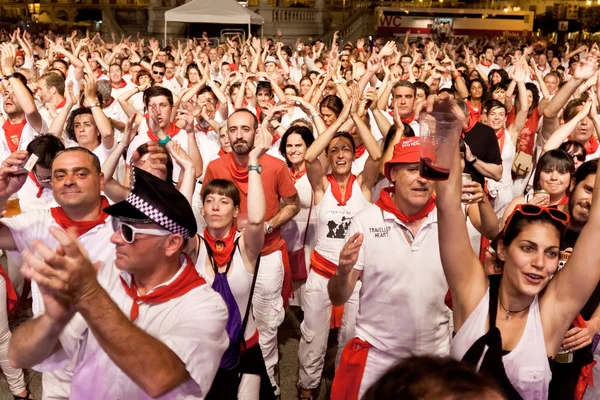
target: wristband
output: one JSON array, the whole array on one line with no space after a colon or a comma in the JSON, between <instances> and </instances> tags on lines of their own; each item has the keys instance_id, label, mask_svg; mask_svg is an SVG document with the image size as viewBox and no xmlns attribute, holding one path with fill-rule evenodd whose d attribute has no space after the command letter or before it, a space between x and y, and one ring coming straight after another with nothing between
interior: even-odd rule
<instances>
[{"instance_id":1,"label":"wristband","mask_svg":"<svg viewBox=\"0 0 600 400\"><path fill-rule=\"evenodd\" d=\"M9 80L11 78L16 78L15 75L15 73L12 73L12 74L5 76L5 78L3 79Z\"/></svg>"},{"instance_id":2,"label":"wristband","mask_svg":"<svg viewBox=\"0 0 600 400\"><path fill-rule=\"evenodd\" d=\"M363 52L363 50L364 49L360 48L357 50L359 53Z\"/></svg>"},{"instance_id":3,"label":"wristband","mask_svg":"<svg viewBox=\"0 0 600 400\"><path fill-rule=\"evenodd\" d=\"M462 75L459 73L455 73L457 74L453 75L453 79L456 79L460 77Z\"/></svg>"},{"instance_id":4,"label":"wristband","mask_svg":"<svg viewBox=\"0 0 600 400\"><path fill-rule=\"evenodd\" d=\"M98 103L95 103L91 105L90 106L89 108L91 109L95 107L101 107L101 106L100 102L96 102Z\"/></svg>"},{"instance_id":5,"label":"wristband","mask_svg":"<svg viewBox=\"0 0 600 400\"><path fill-rule=\"evenodd\" d=\"M171 137L167 135L166 138L159 140L159 145L163 146L163 147L171 141Z\"/></svg>"}]
</instances>

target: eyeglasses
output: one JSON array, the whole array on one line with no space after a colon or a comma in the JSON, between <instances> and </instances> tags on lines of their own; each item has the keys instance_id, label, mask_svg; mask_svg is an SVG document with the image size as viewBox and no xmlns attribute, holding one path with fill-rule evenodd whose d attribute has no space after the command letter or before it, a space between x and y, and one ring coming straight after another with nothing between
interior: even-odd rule
<instances>
[{"instance_id":1,"label":"eyeglasses","mask_svg":"<svg viewBox=\"0 0 600 400\"><path fill-rule=\"evenodd\" d=\"M51 184L52 178L51 176L49 177L40 178L35 171L32 171L36 179L40 185L47 184Z\"/></svg>"},{"instance_id":2,"label":"eyeglasses","mask_svg":"<svg viewBox=\"0 0 600 400\"><path fill-rule=\"evenodd\" d=\"M586 158L586 155L582 154L569 154L574 161L576 160L580 162L585 162Z\"/></svg>"},{"instance_id":3,"label":"eyeglasses","mask_svg":"<svg viewBox=\"0 0 600 400\"><path fill-rule=\"evenodd\" d=\"M163 72L156 71L152 71L154 75L155 74L160 75L160 76L164 76L165 74L164 70Z\"/></svg>"},{"instance_id":4,"label":"eyeglasses","mask_svg":"<svg viewBox=\"0 0 600 400\"><path fill-rule=\"evenodd\" d=\"M569 215L555 208L543 207L531 204L521 204L516 206L516 207L507 220L504 229L504 233L511 222L511 221L516 213L519 213L524 216L537 216L543 213L547 213L553 220L557 221L565 228L569 220Z\"/></svg>"},{"instance_id":5,"label":"eyeglasses","mask_svg":"<svg viewBox=\"0 0 600 400\"><path fill-rule=\"evenodd\" d=\"M120 230L122 239L127 243L132 244L135 240L135 234L143 234L155 236L168 236L174 233L164 229L144 229L133 227L133 226L123 222L116 218L112 218L112 224L115 231Z\"/></svg>"}]
</instances>

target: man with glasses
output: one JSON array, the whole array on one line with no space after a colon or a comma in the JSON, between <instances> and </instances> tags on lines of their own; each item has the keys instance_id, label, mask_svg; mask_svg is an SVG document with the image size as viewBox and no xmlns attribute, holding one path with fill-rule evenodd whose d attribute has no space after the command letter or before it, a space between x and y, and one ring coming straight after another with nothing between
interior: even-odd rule
<instances>
[{"instance_id":1,"label":"man with glasses","mask_svg":"<svg viewBox=\"0 0 600 400\"><path fill-rule=\"evenodd\" d=\"M0 219L0 249L23 251L30 248L35 241L40 241L53 250L60 244L50 232L50 227L73 228L77 229L79 243L94 263L98 262L104 265L110 265L115 258L115 245L110 242L110 238L114 231L109 216L101 210L108 206L108 200L100 195L105 183L98 158L87 149L79 147L72 147L57 154L51 165L51 183L53 196L59 207L36 210L10 218ZM21 188L27 179L27 174L18 174L19 170L30 156L26 151L16 151L1 163L0 172L0 208L3 209L8 199ZM69 398L73 365L66 362L62 370L43 373L42 379L45 398ZM36 317L44 312L42 294L36 284L32 281L33 312ZM34 171L38 174L46 176L43 167Z\"/></svg>"},{"instance_id":2,"label":"man with glasses","mask_svg":"<svg viewBox=\"0 0 600 400\"><path fill-rule=\"evenodd\" d=\"M159 61L157 61L152 65L151 72L152 72L152 76L156 84L162 84L166 71L166 67L164 63Z\"/></svg>"},{"instance_id":3,"label":"man with glasses","mask_svg":"<svg viewBox=\"0 0 600 400\"><path fill-rule=\"evenodd\" d=\"M213 291L199 275L190 257L183 253L188 240L194 237L197 229L192 209L185 197L172 185L142 170L133 169L132 190L126 199L101 211L113 217L114 232L110 236L110 241L116 248L116 260L101 267L99 271L72 234L56 228L50 228L50 236L59 243L59 249L36 241L32 248L41 258L28 251L24 253L27 264L23 272L43 288L46 312L22 325L15 331L10 344L9 357L11 364L26 367L50 368L60 367L60 360L77 359L71 385L71 398L125 399L159 397L169 393L169 398L203 398L209 390L228 342L226 329L227 309L220 295Z\"/></svg>"}]
</instances>

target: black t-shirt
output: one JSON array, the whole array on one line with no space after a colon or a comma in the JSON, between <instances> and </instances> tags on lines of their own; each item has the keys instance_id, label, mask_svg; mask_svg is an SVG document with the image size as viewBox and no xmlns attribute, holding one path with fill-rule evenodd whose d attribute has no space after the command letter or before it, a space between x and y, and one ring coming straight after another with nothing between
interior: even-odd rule
<instances>
[{"instance_id":1,"label":"black t-shirt","mask_svg":"<svg viewBox=\"0 0 600 400\"><path fill-rule=\"evenodd\" d=\"M484 162L493 164L502 165L501 153L496 136L492 128L481 123L477 122L472 129L464 134L464 140L468 145L473 155ZM473 180L479 182L482 186L484 183L484 176L477 171L473 166L466 163L465 172L470 174Z\"/></svg>"}]
</instances>

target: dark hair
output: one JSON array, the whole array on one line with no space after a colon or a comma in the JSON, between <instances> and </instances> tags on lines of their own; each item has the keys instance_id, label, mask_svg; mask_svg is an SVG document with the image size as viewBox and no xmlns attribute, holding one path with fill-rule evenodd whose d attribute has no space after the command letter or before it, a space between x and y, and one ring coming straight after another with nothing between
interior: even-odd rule
<instances>
[{"instance_id":1,"label":"dark hair","mask_svg":"<svg viewBox=\"0 0 600 400\"><path fill-rule=\"evenodd\" d=\"M151 82L150 85L153 86L155 82L150 72L144 69L140 69L137 74L137 79L139 83L139 78L142 76L147 76Z\"/></svg>"},{"instance_id":2,"label":"dark hair","mask_svg":"<svg viewBox=\"0 0 600 400\"><path fill-rule=\"evenodd\" d=\"M482 89L482 94L481 101L483 102L488 99L487 98L488 95L487 90L487 86L484 81L480 78L479 77L468 81L467 86L467 87L469 94L469 98L471 97L470 95L471 89L473 84L477 82L481 85Z\"/></svg>"},{"instance_id":3,"label":"dark hair","mask_svg":"<svg viewBox=\"0 0 600 400\"><path fill-rule=\"evenodd\" d=\"M53 72L49 72L45 74L39 79L44 79L47 87L55 87L58 92L63 97L65 93L65 80L62 76L57 73Z\"/></svg>"},{"instance_id":4,"label":"dark hair","mask_svg":"<svg viewBox=\"0 0 600 400\"><path fill-rule=\"evenodd\" d=\"M158 86L152 86L144 91L143 98L145 107L148 108L149 103L150 99L154 97L165 96L172 107L174 103L173 98L173 93L168 89L164 87Z\"/></svg>"},{"instance_id":5,"label":"dark hair","mask_svg":"<svg viewBox=\"0 0 600 400\"><path fill-rule=\"evenodd\" d=\"M92 120L96 121L93 118L93 114L91 109L87 107L79 107L71 112L66 123L65 130L69 139L77 142L75 131L75 118L81 115L88 114L92 116ZM98 132L97 136L100 136L100 133Z\"/></svg>"},{"instance_id":6,"label":"dark hair","mask_svg":"<svg viewBox=\"0 0 600 400\"><path fill-rule=\"evenodd\" d=\"M588 176L592 174L596 175L598 164L598 158L593 160L587 161L580 165L580 166L575 173L575 179L574 188L581 182L585 180Z\"/></svg>"},{"instance_id":7,"label":"dark hair","mask_svg":"<svg viewBox=\"0 0 600 400\"><path fill-rule=\"evenodd\" d=\"M203 202L207 196L211 194L216 194L230 198L233 202L234 206L239 207L240 205L240 194L238 189L235 184L231 181L223 179L213 179L207 183L203 184L200 195Z\"/></svg>"},{"instance_id":8,"label":"dark hair","mask_svg":"<svg viewBox=\"0 0 600 400\"><path fill-rule=\"evenodd\" d=\"M162 62L161 61L157 61L153 63L151 67L153 68L155 67L159 68L166 69L166 65Z\"/></svg>"},{"instance_id":9,"label":"dark hair","mask_svg":"<svg viewBox=\"0 0 600 400\"><path fill-rule=\"evenodd\" d=\"M585 100L578 98L579 99L574 99L568 102L566 106L565 107L563 115L564 122L566 123L573 119L577 114L579 112L578 108L583 106L585 104Z\"/></svg>"},{"instance_id":10,"label":"dark hair","mask_svg":"<svg viewBox=\"0 0 600 400\"><path fill-rule=\"evenodd\" d=\"M567 154L571 153L568 151L571 150L571 152L576 153L577 151L581 151L581 153L585 156L587 156L587 152L584 145L580 143L575 141L569 140L570 141L563 142L559 147L560 150L564 150Z\"/></svg>"},{"instance_id":11,"label":"dark hair","mask_svg":"<svg viewBox=\"0 0 600 400\"><path fill-rule=\"evenodd\" d=\"M500 83L504 83L508 84L510 83L510 79L508 73L503 69L492 69L488 74L488 81L491 85L492 80L492 76L496 73L500 75L501 79Z\"/></svg>"},{"instance_id":12,"label":"dark hair","mask_svg":"<svg viewBox=\"0 0 600 400\"><path fill-rule=\"evenodd\" d=\"M339 131L334 134L331 140L328 144L325 150L325 153L328 154L330 145L333 140L339 138L344 138L350 141L352 149L352 154L355 155L356 153L356 146L354 142L354 140L352 136L349 132L343 131Z\"/></svg>"},{"instance_id":13,"label":"dark hair","mask_svg":"<svg viewBox=\"0 0 600 400\"><path fill-rule=\"evenodd\" d=\"M167 155L166 169L167 171L165 182L173 182L173 171L174 167L173 163L172 158L168 152L163 148L164 153ZM142 143L135 151L139 154L140 158L149 152L148 149L148 143Z\"/></svg>"},{"instance_id":14,"label":"dark hair","mask_svg":"<svg viewBox=\"0 0 600 400\"><path fill-rule=\"evenodd\" d=\"M534 109L536 109L538 106L540 98L539 93L537 86L534 83L528 82L526 83L525 84L526 90L530 91L532 94L532 103L528 111L528 116L530 116ZM518 95L517 98L518 100Z\"/></svg>"},{"instance_id":15,"label":"dark hair","mask_svg":"<svg viewBox=\"0 0 600 400\"><path fill-rule=\"evenodd\" d=\"M292 126L288 128L281 138L280 143L279 150L281 154L284 158L287 165L291 167L292 166L291 162L287 158L286 150L287 140L291 134L296 134L300 135L305 144L307 148L315 141L313 133L310 128L300 125L296 126Z\"/></svg>"},{"instance_id":16,"label":"dark hair","mask_svg":"<svg viewBox=\"0 0 600 400\"><path fill-rule=\"evenodd\" d=\"M56 158L63 154L63 153L78 152L82 152L88 155L92 158L92 163L94 167L98 174L101 173L101 166L100 162L98 158L94 153L87 149L83 147L75 146L77 147L73 147L67 148L57 153L53 159L51 165L55 162Z\"/></svg>"},{"instance_id":17,"label":"dark hair","mask_svg":"<svg viewBox=\"0 0 600 400\"><path fill-rule=\"evenodd\" d=\"M257 84L256 89L256 93L258 96L259 91L266 91L270 97L273 97L273 92L272 87L270 82L266 81L259 81Z\"/></svg>"},{"instance_id":18,"label":"dark hair","mask_svg":"<svg viewBox=\"0 0 600 400\"><path fill-rule=\"evenodd\" d=\"M417 89L421 89L424 91L426 99L430 94L431 92L429 85L423 82L415 82L413 85L415 89L415 95Z\"/></svg>"},{"instance_id":19,"label":"dark hair","mask_svg":"<svg viewBox=\"0 0 600 400\"><path fill-rule=\"evenodd\" d=\"M490 381L465 364L448 357L441 358L428 356L413 356L403 360L391 368L372 385L364 395L363 400L399 399L406 400L438 399L459 400L477 400L491 394L501 394L500 390Z\"/></svg>"},{"instance_id":20,"label":"dark hair","mask_svg":"<svg viewBox=\"0 0 600 400\"><path fill-rule=\"evenodd\" d=\"M401 80L392 86L392 96L398 86L399 87L406 87L412 89L413 93L413 95L416 95L416 88L414 84L408 81Z\"/></svg>"},{"instance_id":21,"label":"dark hair","mask_svg":"<svg viewBox=\"0 0 600 400\"><path fill-rule=\"evenodd\" d=\"M540 175L542 171L547 169L556 170L565 173L569 173L571 178L573 178L575 174L575 168L573 159L564 150L554 149L543 154L538 161L534 175L533 184L534 190L540 190ZM567 194L571 193L568 186L567 190Z\"/></svg>"},{"instance_id":22,"label":"dark hair","mask_svg":"<svg viewBox=\"0 0 600 400\"><path fill-rule=\"evenodd\" d=\"M529 225L533 223L542 223L549 224L555 228L560 238L565 229L565 225L551 217L546 211L538 215L525 215L520 212L514 212L509 222L505 227L503 233L502 231L501 239L505 247L508 247L521 232ZM500 260L498 260L498 270L502 270L505 264Z\"/></svg>"},{"instance_id":23,"label":"dark hair","mask_svg":"<svg viewBox=\"0 0 600 400\"><path fill-rule=\"evenodd\" d=\"M234 115L240 113L246 113L251 115L253 119L253 127L255 131L258 127L258 120L255 114L254 114L249 110L246 108L239 108L229 115L228 120Z\"/></svg>"},{"instance_id":24,"label":"dark hair","mask_svg":"<svg viewBox=\"0 0 600 400\"><path fill-rule=\"evenodd\" d=\"M298 96L299 92L298 87L296 85L290 84L288 84L283 87L283 91L285 91L287 89L291 89L295 91L295 95Z\"/></svg>"},{"instance_id":25,"label":"dark hair","mask_svg":"<svg viewBox=\"0 0 600 400\"><path fill-rule=\"evenodd\" d=\"M198 93L199 96L205 94L205 93L209 93L215 103L219 100L218 99L211 87L206 86L202 88Z\"/></svg>"},{"instance_id":26,"label":"dark hair","mask_svg":"<svg viewBox=\"0 0 600 400\"><path fill-rule=\"evenodd\" d=\"M36 165L42 168L51 168L52 162L57 154L65 149L65 147L61 140L55 136L46 134L47 135L41 135L32 140L28 145L26 149L28 153L35 154L38 158Z\"/></svg>"},{"instance_id":27,"label":"dark hair","mask_svg":"<svg viewBox=\"0 0 600 400\"><path fill-rule=\"evenodd\" d=\"M500 82L491 86L489 93L490 91L490 95L496 91L500 89L506 91L508 90L508 86L510 85L505 82Z\"/></svg>"},{"instance_id":28,"label":"dark hair","mask_svg":"<svg viewBox=\"0 0 600 400\"><path fill-rule=\"evenodd\" d=\"M336 119L338 115L339 116L344 106L342 101L338 96L334 95L329 95L324 98L320 104L319 108L321 109L325 107L329 109L336 115Z\"/></svg>"},{"instance_id":29,"label":"dark hair","mask_svg":"<svg viewBox=\"0 0 600 400\"><path fill-rule=\"evenodd\" d=\"M55 58L53 62L53 64L57 62L62 63L65 67L67 70L69 66L67 62L64 60L60 58Z\"/></svg>"},{"instance_id":30,"label":"dark hair","mask_svg":"<svg viewBox=\"0 0 600 400\"><path fill-rule=\"evenodd\" d=\"M392 140L395 136L397 133L397 128L396 124L393 124L389 129L384 141L382 152L385 152L388 148ZM403 137L413 137L416 135L415 134L412 128L409 124L405 123L403 123L404 130L404 134Z\"/></svg>"},{"instance_id":31,"label":"dark hair","mask_svg":"<svg viewBox=\"0 0 600 400\"><path fill-rule=\"evenodd\" d=\"M505 112L507 111L505 105L501 102L497 100L491 99L487 99L484 104L481 111L487 114L493 109L497 108L501 108L505 110Z\"/></svg>"},{"instance_id":32,"label":"dark hair","mask_svg":"<svg viewBox=\"0 0 600 400\"><path fill-rule=\"evenodd\" d=\"M187 66L185 75L189 80L189 73L191 69L196 69L201 78L202 76L202 74L197 64L193 63Z\"/></svg>"},{"instance_id":33,"label":"dark hair","mask_svg":"<svg viewBox=\"0 0 600 400\"><path fill-rule=\"evenodd\" d=\"M494 48L495 47L488 45L487 45L483 47L483 50L481 54L482 54L486 53L488 49L491 49L493 52Z\"/></svg>"}]
</instances>

